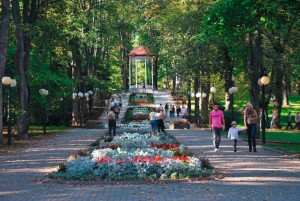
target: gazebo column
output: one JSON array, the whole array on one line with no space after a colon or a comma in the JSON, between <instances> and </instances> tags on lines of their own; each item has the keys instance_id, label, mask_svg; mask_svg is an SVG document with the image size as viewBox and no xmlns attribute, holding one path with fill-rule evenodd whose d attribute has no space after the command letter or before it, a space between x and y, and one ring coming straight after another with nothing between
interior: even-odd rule
<instances>
[{"instance_id":1,"label":"gazebo column","mask_svg":"<svg viewBox=\"0 0 300 201\"><path fill-rule=\"evenodd\" d=\"M146 87L147 85L147 60L145 58L144 62L145 60L145 81L144 82Z\"/></svg>"},{"instance_id":2,"label":"gazebo column","mask_svg":"<svg viewBox=\"0 0 300 201\"><path fill-rule=\"evenodd\" d=\"M130 59L129 59L129 82L128 80L129 85L129 89L130 89L131 83L131 64L132 60Z\"/></svg>"},{"instance_id":3,"label":"gazebo column","mask_svg":"<svg viewBox=\"0 0 300 201\"><path fill-rule=\"evenodd\" d=\"M138 88L137 83L137 76L138 78L137 73L137 69L138 65L137 67L138 63L136 60L135 64L135 68L136 82L136 88Z\"/></svg>"},{"instance_id":4,"label":"gazebo column","mask_svg":"<svg viewBox=\"0 0 300 201\"><path fill-rule=\"evenodd\" d=\"M153 87L154 79L153 70L154 66L153 62L153 58L151 59L152 71L152 90L154 90L154 85Z\"/></svg>"}]
</instances>

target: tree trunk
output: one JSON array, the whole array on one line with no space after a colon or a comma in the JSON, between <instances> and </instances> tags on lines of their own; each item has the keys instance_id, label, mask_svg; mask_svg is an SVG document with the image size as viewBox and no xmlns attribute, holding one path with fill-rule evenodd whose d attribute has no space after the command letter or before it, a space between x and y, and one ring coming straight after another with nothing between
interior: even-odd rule
<instances>
[{"instance_id":1,"label":"tree trunk","mask_svg":"<svg viewBox=\"0 0 300 201\"><path fill-rule=\"evenodd\" d=\"M10 5L10 0L2 0L1 15L0 34L0 78L2 78L4 74L6 62L7 50L8 45L9 27ZM1 83L0 90L0 117L3 117L3 98L2 100L3 94L3 90L2 86L3 86ZM4 143L3 142L3 122L1 118L0 123L0 144Z\"/></svg>"},{"instance_id":2,"label":"tree trunk","mask_svg":"<svg viewBox=\"0 0 300 201\"><path fill-rule=\"evenodd\" d=\"M233 96L228 93L229 87L230 89L233 85L232 77L233 73L233 68L232 59L229 55L229 50L227 46L228 45L221 45L220 48L223 52L223 64L225 72L224 71L225 81L225 86L224 84L225 92L225 110L227 110L232 109L233 105Z\"/></svg>"},{"instance_id":3,"label":"tree trunk","mask_svg":"<svg viewBox=\"0 0 300 201\"><path fill-rule=\"evenodd\" d=\"M273 47L275 50L276 54L274 60L273 72L274 74L274 80L275 82L273 86L274 87L273 90L272 90L275 96L274 106L273 108L275 115L274 119L274 123L273 128L281 128L281 112L283 100L283 77L284 71L282 66L281 63L282 56L284 51L282 46L279 43L278 46Z\"/></svg>"},{"instance_id":4,"label":"tree trunk","mask_svg":"<svg viewBox=\"0 0 300 201\"><path fill-rule=\"evenodd\" d=\"M209 86L210 84L209 83L204 86L204 88L200 91L202 91L207 94L207 96L202 98L201 105L202 124L208 124L209 122L209 109L208 107L209 103L208 105L209 99L209 93L210 89Z\"/></svg>"},{"instance_id":5,"label":"tree trunk","mask_svg":"<svg viewBox=\"0 0 300 201\"><path fill-rule=\"evenodd\" d=\"M176 78L176 61L175 58L172 62L172 91L175 92L177 84L176 81L177 81Z\"/></svg>"},{"instance_id":6,"label":"tree trunk","mask_svg":"<svg viewBox=\"0 0 300 201\"><path fill-rule=\"evenodd\" d=\"M153 69L153 89L158 89L158 83L157 85L158 79L158 56L157 54L154 58Z\"/></svg>"},{"instance_id":7,"label":"tree trunk","mask_svg":"<svg viewBox=\"0 0 300 201\"><path fill-rule=\"evenodd\" d=\"M19 100L19 108L21 112L20 116L18 117L18 121L17 125L19 137L22 139L28 139L28 115L29 117L28 110L28 92L26 79L24 67L24 56L25 58L24 40L22 27L20 11L19 2L18 0L12 0L13 16L15 25L16 43L16 51L14 61L15 59L15 64L19 78L18 90Z\"/></svg>"},{"instance_id":8,"label":"tree trunk","mask_svg":"<svg viewBox=\"0 0 300 201\"><path fill-rule=\"evenodd\" d=\"M121 59L122 65L121 69L122 75L122 85L124 89L129 89L128 80L128 59L129 61L127 54L125 40L127 39L126 34L123 29L123 28L122 24L119 30L120 43Z\"/></svg>"},{"instance_id":9,"label":"tree trunk","mask_svg":"<svg viewBox=\"0 0 300 201\"><path fill-rule=\"evenodd\" d=\"M259 100L260 88L258 84L259 74L260 76L261 57L262 53L261 42L262 42L261 35L260 31L256 31L255 36L254 42L254 46L251 52L251 54L249 58L248 69L248 75L250 82L250 101L252 104L255 111L257 112L258 116L260 116ZM257 138L259 138L259 129L257 129L256 139ZM252 40L250 37L249 42L250 40L250 45L252 45ZM257 124L258 128L260 127Z\"/></svg>"}]
</instances>

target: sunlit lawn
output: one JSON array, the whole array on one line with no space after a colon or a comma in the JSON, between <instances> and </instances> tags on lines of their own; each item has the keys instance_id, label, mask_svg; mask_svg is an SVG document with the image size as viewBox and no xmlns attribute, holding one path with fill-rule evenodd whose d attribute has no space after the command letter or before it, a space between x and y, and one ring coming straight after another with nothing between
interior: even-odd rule
<instances>
[{"instance_id":1,"label":"sunlit lawn","mask_svg":"<svg viewBox=\"0 0 300 201\"><path fill-rule=\"evenodd\" d=\"M13 152L18 150L27 145L35 144L36 143L41 140L46 139L52 138L54 135L55 134L62 132L66 130L70 129L70 127L62 126L48 126L47 129L46 135L43 135L43 127L39 126L30 126L29 133L29 140L21 140L15 139L13 136L11 145L7 145L7 131L5 127L3 134L4 134L5 141L4 139L4 144L0 145L0 153L3 152Z\"/></svg>"}]
</instances>

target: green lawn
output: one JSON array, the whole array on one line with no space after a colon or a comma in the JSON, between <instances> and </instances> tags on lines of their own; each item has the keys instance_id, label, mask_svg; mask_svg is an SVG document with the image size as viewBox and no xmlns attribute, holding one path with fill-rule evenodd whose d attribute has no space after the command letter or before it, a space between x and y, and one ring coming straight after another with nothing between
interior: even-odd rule
<instances>
[{"instance_id":1,"label":"green lawn","mask_svg":"<svg viewBox=\"0 0 300 201\"><path fill-rule=\"evenodd\" d=\"M287 142L300 143L300 130L296 130L288 131L281 129L283 130L275 129L267 129L266 132L266 140L277 141Z\"/></svg>"}]
</instances>

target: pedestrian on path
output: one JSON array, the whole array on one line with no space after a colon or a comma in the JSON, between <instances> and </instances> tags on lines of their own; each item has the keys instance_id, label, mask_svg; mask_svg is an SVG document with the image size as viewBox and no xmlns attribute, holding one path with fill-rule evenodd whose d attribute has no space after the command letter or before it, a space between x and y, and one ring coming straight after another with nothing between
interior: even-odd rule
<instances>
[{"instance_id":1,"label":"pedestrian on path","mask_svg":"<svg viewBox=\"0 0 300 201\"><path fill-rule=\"evenodd\" d=\"M214 103L213 108L214 109L210 112L209 121L209 128L212 132L213 137L214 151L219 151L219 147L221 140L221 131L222 129L225 130L225 123L224 114L220 109L219 111L219 107L218 103Z\"/></svg>"},{"instance_id":2,"label":"pedestrian on path","mask_svg":"<svg viewBox=\"0 0 300 201\"><path fill-rule=\"evenodd\" d=\"M177 118L181 117L180 116L181 111L181 107L178 105L177 107L176 105Z\"/></svg>"},{"instance_id":3,"label":"pedestrian on path","mask_svg":"<svg viewBox=\"0 0 300 201\"><path fill-rule=\"evenodd\" d=\"M294 127L295 130L298 126L298 130L300 130L300 116L298 111L295 116L295 120L296 124Z\"/></svg>"},{"instance_id":4,"label":"pedestrian on path","mask_svg":"<svg viewBox=\"0 0 300 201\"><path fill-rule=\"evenodd\" d=\"M293 128L291 122L292 120L291 111L289 111L287 117L287 121L286 130L288 130L288 128L294 129Z\"/></svg>"},{"instance_id":5,"label":"pedestrian on path","mask_svg":"<svg viewBox=\"0 0 300 201\"><path fill-rule=\"evenodd\" d=\"M142 87L143 93L146 93L146 85L144 81L142 83Z\"/></svg>"},{"instance_id":6,"label":"pedestrian on path","mask_svg":"<svg viewBox=\"0 0 300 201\"><path fill-rule=\"evenodd\" d=\"M249 101L245 106L244 117L244 124L247 129L248 141L249 148L249 152L252 152L252 146L254 152L257 152L256 147L256 135L257 127L256 125L258 118L257 112L254 110L252 105Z\"/></svg>"},{"instance_id":7,"label":"pedestrian on path","mask_svg":"<svg viewBox=\"0 0 300 201\"><path fill-rule=\"evenodd\" d=\"M229 140L233 140L234 144L233 142L233 148L235 153L237 150L237 146L238 134L240 131L247 130L243 128L237 128L237 124L236 121L232 121L231 126L233 126L229 129L228 134L228 138Z\"/></svg>"},{"instance_id":8,"label":"pedestrian on path","mask_svg":"<svg viewBox=\"0 0 300 201\"><path fill-rule=\"evenodd\" d=\"M116 116L115 118L114 108L111 107L110 110L107 115L108 116L108 120L109 134L110 137L116 136L116 118L115 120Z\"/></svg>"},{"instance_id":9,"label":"pedestrian on path","mask_svg":"<svg viewBox=\"0 0 300 201\"><path fill-rule=\"evenodd\" d=\"M187 110L184 106L181 111L182 118L186 118L187 116Z\"/></svg>"},{"instance_id":10,"label":"pedestrian on path","mask_svg":"<svg viewBox=\"0 0 300 201\"><path fill-rule=\"evenodd\" d=\"M155 116L157 125L158 132L159 134L163 134L165 133L164 126L164 119L165 117L163 113L163 110L159 110L161 111L157 112Z\"/></svg>"},{"instance_id":11,"label":"pedestrian on path","mask_svg":"<svg viewBox=\"0 0 300 201\"><path fill-rule=\"evenodd\" d=\"M152 108L152 112L150 112L149 117L150 122L151 126L151 135L155 136L156 134L157 127L156 114L156 109L154 108Z\"/></svg>"},{"instance_id":12,"label":"pedestrian on path","mask_svg":"<svg viewBox=\"0 0 300 201\"><path fill-rule=\"evenodd\" d=\"M165 112L166 118L168 116L169 112L169 106L167 102L164 107L165 108ZM170 116L171 118L171 115Z\"/></svg>"}]
</instances>

